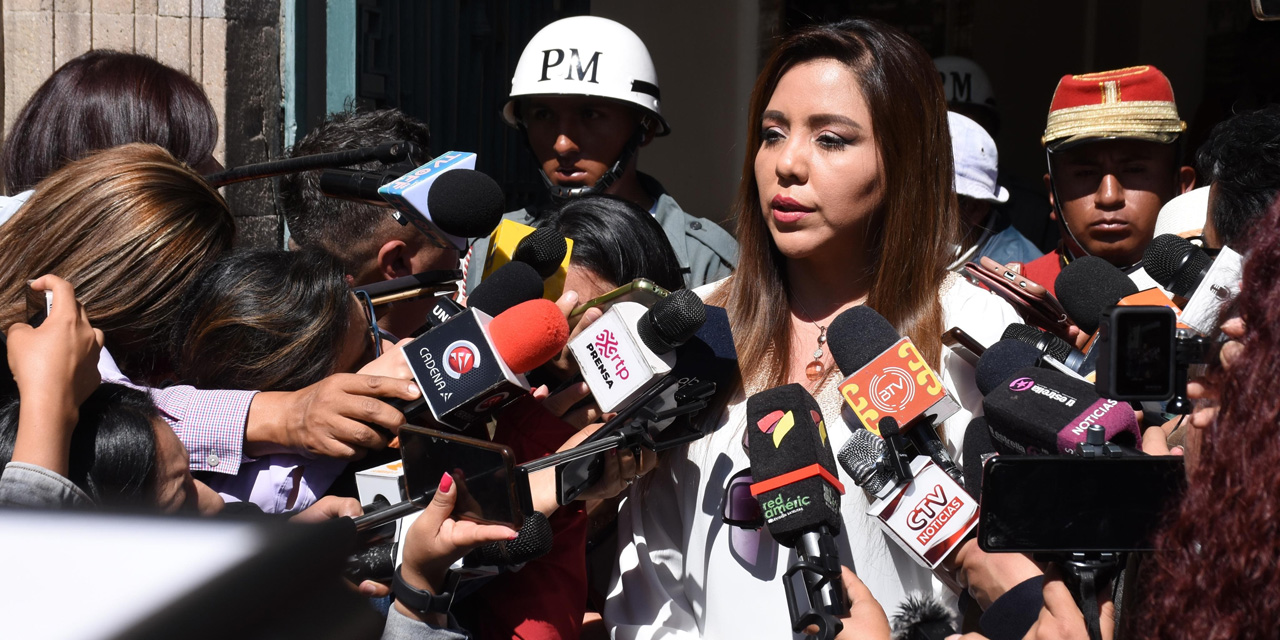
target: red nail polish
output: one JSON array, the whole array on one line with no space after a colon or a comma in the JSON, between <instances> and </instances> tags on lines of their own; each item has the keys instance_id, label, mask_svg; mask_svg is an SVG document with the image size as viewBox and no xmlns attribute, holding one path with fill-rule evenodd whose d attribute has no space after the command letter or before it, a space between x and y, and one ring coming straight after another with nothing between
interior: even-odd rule
<instances>
[{"instance_id":1,"label":"red nail polish","mask_svg":"<svg viewBox=\"0 0 1280 640\"><path fill-rule=\"evenodd\" d=\"M509 536L508 540L511 541L513 541L517 539L518 538L518 534L514 534L514 535Z\"/></svg>"},{"instance_id":2,"label":"red nail polish","mask_svg":"<svg viewBox=\"0 0 1280 640\"><path fill-rule=\"evenodd\" d=\"M447 472L442 475L438 490L443 493L449 493L453 485L453 477Z\"/></svg>"}]
</instances>

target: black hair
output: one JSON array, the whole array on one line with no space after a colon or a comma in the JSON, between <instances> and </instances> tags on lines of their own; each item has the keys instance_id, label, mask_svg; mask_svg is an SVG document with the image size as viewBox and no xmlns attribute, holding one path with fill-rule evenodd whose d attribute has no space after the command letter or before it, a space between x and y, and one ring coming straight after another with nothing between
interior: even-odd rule
<instances>
[{"instance_id":1,"label":"black hair","mask_svg":"<svg viewBox=\"0 0 1280 640\"><path fill-rule=\"evenodd\" d=\"M1239 251L1245 250L1250 243L1253 227L1261 221L1280 190L1280 105L1270 105L1259 110L1238 114L1216 125L1196 155L1197 172L1206 172L1213 189L1212 209L1208 217L1221 243Z\"/></svg>"},{"instance_id":2,"label":"black hair","mask_svg":"<svg viewBox=\"0 0 1280 640\"><path fill-rule=\"evenodd\" d=\"M392 221L387 209L326 196L319 189L320 171L312 171L283 176L280 180L280 202L291 236L300 246L325 250L343 260L348 270L356 268L363 260L362 252L376 235L369 232ZM394 108L373 111L349 109L342 112L331 114L318 126L295 144L290 151L291 157L296 157L373 146L393 140L404 140L416 143L425 153L429 146L430 134L427 125ZM357 167L368 170L383 168L380 163L373 162Z\"/></svg>"},{"instance_id":3,"label":"black hair","mask_svg":"<svg viewBox=\"0 0 1280 640\"><path fill-rule=\"evenodd\" d=\"M137 142L153 143L166 149L175 157L193 168L210 160L217 141L218 123L212 106L200 85L189 76L144 55L107 50L93 50L62 64L36 91L18 114L0 156L5 192L11 195L31 188L55 170L94 151Z\"/></svg>"},{"instance_id":4,"label":"black hair","mask_svg":"<svg viewBox=\"0 0 1280 640\"><path fill-rule=\"evenodd\" d=\"M177 311L175 327L170 339L171 358L178 381L201 388L244 389L290 391L302 388L332 374L351 318L352 295L345 282L343 264L336 258L318 250L246 250L226 255L198 278L185 293Z\"/></svg>"},{"instance_id":5,"label":"black hair","mask_svg":"<svg viewBox=\"0 0 1280 640\"><path fill-rule=\"evenodd\" d=\"M617 286L628 283L637 278L646 278L671 292L683 288L684 282L677 257L663 229L650 214L631 202L615 196L599 195L571 199L552 212L541 222L539 226L551 226L573 241L571 264L588 269Z\"/></svg>"},{"instance_id":6,"label":"black hair","mask_svg":"<svg viewBox=\"0 0 1280 640\"><path fill-rule=\"evenodd\" d=\"M155 421L160 418L159 412L146 392L119 384L102 383L79 408L79 420L72 434L67 477L99 505L109 507L142 508L155 506L156 440ZM11 393L0 400L0 464L6 464L12 459L19 421L19 397Z\"/></svg>"}]
</instances>

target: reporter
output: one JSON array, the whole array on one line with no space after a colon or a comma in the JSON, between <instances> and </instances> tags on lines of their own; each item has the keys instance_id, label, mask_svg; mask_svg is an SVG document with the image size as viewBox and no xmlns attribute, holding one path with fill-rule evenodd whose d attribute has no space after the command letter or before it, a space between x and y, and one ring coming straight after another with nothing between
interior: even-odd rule
<instances>
[{"instance_id":1,"label":"reporter","mask_svg":"<svg viewBox=\"0 0 1280 640\"><path fill-rule=\"evenodd\" d=\"M176 314L170 349L178 382L203 389L254 389L264 391L295 391L314 384L335 373L349 373L372 362L376 353L393 348L375 329L372 316L344 282L344 268L339 260L319 251L254 250L227 254L200 276L185 293ZM324 494L347 467L347 461L331 457L281 453L243 463L235 476L208 473L204 478L225 497L254 502L267 513L295 512L306 508ZM398 370L384 364L379 369L409 380L408 366L398 354L388 354L388 359L401 365Z\"/></svg>"}]
</instances>

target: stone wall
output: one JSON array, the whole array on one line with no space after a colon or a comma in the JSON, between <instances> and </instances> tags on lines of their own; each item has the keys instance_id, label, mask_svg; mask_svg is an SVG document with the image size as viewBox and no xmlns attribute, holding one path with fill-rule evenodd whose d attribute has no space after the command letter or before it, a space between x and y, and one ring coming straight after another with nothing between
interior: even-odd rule
<instances>
[{"instance_id":1,"label":"stone wall","mask_svg":"<svg viewBox=\"0 0 1280 640\"><path fill-rule=\"evenodd\" d=\"M214 157L225 162L227 72L226 55L227 24L225 0L3 0L4 51L3 100L4 132L8 131L22 106L43 81L60 65L91 49L111 49L143 53L189 74L201 83L213 104L222 128Z\"/></svg>"}]
</instances>

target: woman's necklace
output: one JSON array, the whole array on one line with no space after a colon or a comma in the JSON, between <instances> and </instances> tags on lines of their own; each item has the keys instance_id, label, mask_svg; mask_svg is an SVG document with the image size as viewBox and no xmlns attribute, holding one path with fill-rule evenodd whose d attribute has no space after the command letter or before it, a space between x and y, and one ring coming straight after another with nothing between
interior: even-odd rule
<instances>
[{"instance_id":1,"label":"woman's necklace","mask_svg":"<svg viewBox=\"0 0 1280 640\"><path fill-rule=\"evenodd\" d=\"M828 371L822 360L824 354L823 347L826 341L826 333L827 327L816 323L816 322L810 319L805 321L807 321L819 330L819 334L817 338L817 347L813 353L813 360L806 366L805 371L807 379L812 382L817 382L823 379ZM813 317L798 299L795 301L807 318L814 318Z\"/></svg>"}]
</instances>

